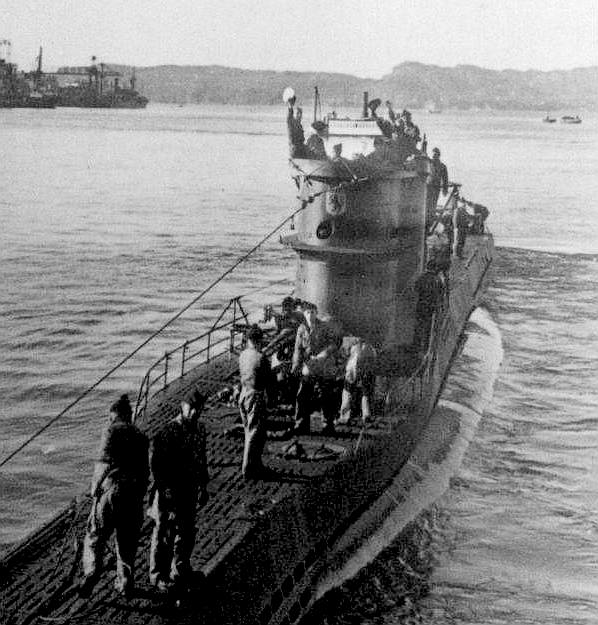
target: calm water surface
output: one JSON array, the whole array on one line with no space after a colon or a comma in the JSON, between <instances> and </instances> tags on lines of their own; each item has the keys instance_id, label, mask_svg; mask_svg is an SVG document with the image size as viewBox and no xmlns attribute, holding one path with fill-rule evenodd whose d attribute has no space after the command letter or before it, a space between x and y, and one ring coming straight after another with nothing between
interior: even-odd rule
<instances>
[{"instance_id":1,"label":"calm water surface","mask_svg":"<svg viewBox=\"0 0 598 625\"><path fill-rule=\"evenodd\" d=\"M505 355L493 398L459 473L445 497L363 573L334 594L322 622L389 623L598 623L598 589L596 581L598 404L595 379L598 368L598 212L597 208L598 122L588 118L579 126L541 124L541 114L428 114L420 113L415 120L441 150L452 180L464 182L463 195L491 208L490 224L500 248L486 305L502 336ZM294 190L287 168L283 109L155 106L144 111L103 111L60 109L54 111L0 110L0 286L0 350L0 454L2 458L147 337L294 208ZM279 281L293 276L293 256L280 248L275 239L74 410L0 472L0 542L6 544L21 538L87 486L92 456L105 421L105 407L119 391L134 395L147 366L169 348L202 331L203 324L231 296L243 292L251 302L263 296L254 289L285 292ZM466 368L452 376L456 386Z\"/></svg>"}]
</instances>

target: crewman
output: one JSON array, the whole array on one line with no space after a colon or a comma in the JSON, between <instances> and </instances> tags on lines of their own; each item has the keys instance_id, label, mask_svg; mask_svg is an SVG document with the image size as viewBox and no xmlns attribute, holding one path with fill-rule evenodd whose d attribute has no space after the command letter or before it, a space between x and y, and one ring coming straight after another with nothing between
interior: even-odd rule
<instances>
[{"instance_id":1,"label":"crewman","mask_svg":"<svg viewBox=\"0 0 598 625\"><path fill-rule=\"evenodd\" d=\"M381 105L381 101L379 98L375 98L368 103L368 108L370 111L370 117L374 119L378 118L377 112L377 108Z\"/></svg>"},{"instance_id":2,"label":"crewman","mask_svg":"<svg viewBox=\"0 0 598 625\"><path fill-rule=\"evenodd\" d=\"M148 439L132 422L132 411L127 395L123 395L110 407L110 422L101 442L91 486L92 506L83 543L83 553L82 560L84 577L79 587L79 593L83 596L88 596L98 580L105 547L111 535L115 534L116 579L115 584L117 591L129 597L133 588L134 563L138 540L143 518L143 499L146 492L148 479Z\"/></svg>"},{"instance_id":3,"label":"crewman","mask_svg":"<svg viewBox=\"0 0 598 625\"><path fill-rule=\"evenodd\" d=\"M428 184L427 191L426 224L426 230L428 232L435 219L436 215L436 209L440 191L446 196L448 192L448 173L446 165L440 159L440 151L438 147L433 148L433 156L431 160L431 176Z\"/></svg>"},{"instance_id":4,"label":"crewman","mask_svg":"<svg viewBox=\"0 0 598 625\"><path fill-rule=\"evenodd\" d=\"M316 134L311 134L308 138L306 145L306 152L308 157L317 160L326 160L327 156L325 148L324 139L323 139L326 135L328 127L326 123L320 120L317 120L311 124Z\"/></svg>"},{"instance_id":5,"label":"crewman","mask_svg":"<svg viewBox=\"0 0 598 625\"><path fill-rule=\"evenodd\" d=\"M294 105L296 101L296 96L293 96L288 99L287 127L289 143L290 158L306 158L305 141L305 137L302 122L302 111L301 107L297 107L296 115L294 111Z\"/></svg>"},{"instance_id":6,"label":"crewman","mask_svg":"<svg viewBox=\"0 0 598 625\"><path fill-rule=\"evenodd\" d=\"M374 397L375 381L374 371L376 356L374 348L360 337L353 337L349 349L349 356L346 364L340 412L340 416L335 423L346 424L361 413L361 419L363 424L371 422Z\"/></svg>"},{"instance_id":7,"label":"crewman","mask_svg":"<svg viewBox=\"0 0 598 625\"><path fill-rule=\"evenodd\" d=\"M206 455L206 437L205 426L198 419L205 403L205 397L195 389L182 399L178 415L166 425L153 439L150 461L153 483L149 513L155 523L151 541L150 562L150 582L160 591L167 591L175 584L181 586L187 582L192 572L190 558L195 540L195 520L197 504L203 505L207 499L208 473Z\"/></svg>"},{"instance_id":8,"label":"crewman","mask_svg":"<svg viewBox=\"0 0 598 625\"><path fill-rule=\"evenodd\" d=\"M416 320L414 336L414 345L419 352L422 353L428 352L430 336L435 315L439 312L443 304L443 284L437 273L437 268L434 261L430 260L427 264L425 272L419 275L415 282L414 288L417 295L416 312Z\"/></svg>"},{"instance_id":9,"label":"crewman","mask_svg":"<svg viewBox=\"0 0 598 625\"><path fill-rule=\"evenodd\" d=\"M385 103L387 107L389 118L392 123L395 124L397 120L397 116L394 110L393 109L392 104L388 99Z\"/></svg>"},{"instance_id":10,"label":"crewman","mask_svg":"<svg viewBox=\"0 0 598 625\"><path fill-rule=\"evenodd\" d=\"M272 357L272 369L277 379L275 398L270 398L285 404L295 401L297 389L295 382L297 377L290 375L292 362L292 358L297 331L305 319L301 310L297 309L294 298L289 296L284 298L281 305L281 314L275 314L277 333L265 348L266 352L271 346L276 345L276 350Z\"/></svg>"},{"instance_id":11,"label":"crewman","mask_svg":"<svg viewBox=\"0 0 598 625\"><path fill-rule=\"evenodd\" d=\"M455 245L455 255L459 258L463 258L463 251L470 225L470 217L467 211L465 202L459 201L456 208L455 219L455 223L457 235Z\"/></svg>"},{"instance_id":12,"label":"crewman","mask_svg":"<svg viewBox=\"0 0 598 625\"><path fill-rule=\"evenodd\" d=\"M310 417L316 397L316 386L318 386L324 423L323 434L333 434L337 408L336 396L334 387L336 372L336 357L342 339L331 324L326 323L317 317L317 306L309 302L303 302L303 311L305 321L300 327L297 333L292 363L292 374L301 377L296 401L294 434L306 434L310 432Z\"/></svg>"},{"instance_id":13,"label":"crewman","mask_svg":"<svg viewBox=\"0 0 598 625\"><path fill-rule=\"evenodd\" d=\"M261 351L263 332L257 325L253 325L247 333L247 343L246 347L239 356L239 370L241 381L241 390L239 398L239 407L245 435L245 439L242 466L242 474L245 479L257 479L264 474L264 467L262 461L262 455L266 439L266 392L269 385L271 374L270 364L267 358Z\"/></svg>"}]
</instances>

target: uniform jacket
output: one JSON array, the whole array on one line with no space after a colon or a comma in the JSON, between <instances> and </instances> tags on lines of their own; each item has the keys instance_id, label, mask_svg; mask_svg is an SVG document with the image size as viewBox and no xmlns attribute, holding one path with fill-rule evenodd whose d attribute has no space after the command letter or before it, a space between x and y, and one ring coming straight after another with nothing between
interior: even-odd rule
<instances>
[{"instance_id":1,"label":"uniform jacket","mask_svg":"<svg viewBox=\"0 0 598 625\"><path fill-rule=\"evenodd\" d=\"M431 185L439 189L442 189L444 193L448 193L448 173L446 165L438 159L431 159Z\"/></svg>"},{"instance_id":2,"label":"uniform jacket","mask_svg":"<svg viewBox=\"0 0 598 625\"><path fill-rule=\"evenodd\" d=\"M95 487L101 487L103 481L110 480L115 483L132 483L141 490L145 491L149 474L148 459L148 439L135 425L121 421L117 419L110 424L102 439L97 460L92 491L95 491Z\"/></svg>"},{"instance_id":3,"label":"uniform jacket","mask_svg":"<svg viewBox=\"0 0 598 625\"><path fill-rule=\"evenodd\" d=\"M293 371L299 370L305 363L309 367L314 369L312 373L326 377L332 377L335 372L336 361L335 355L340 343L340 338L336 331L328 324L316 318L313 323L311 328L306 324L302 324L297 331L292 362ZM320 362L314 363L313 358L317 356ZM309 360L312 359L311 367Z\"/></svg>"},{"instance_id":4,"label":"uniform jacket","mask_svg":"<svg viewBox=\"0 0 598 625\"><path fill-rule=\"evenodd\" d=\"M270 364L266 356L259 351L252 347L248 347L241 352L239 359L239 369L241 382L243 390L266 391L269 385L271 373Z\"/></svg>"},{"instance_id":5,"label":"uniform jacket","mask_svg":"<svg viewBox=\"0 0 598 625\"><path fill-rule=\"evenodd\" d=\"M201 423L186 423L177 418L169 422L153 439L151 458L150 462L154 483L154 488L161 492L169 491L174 499L194 497L198 488L205 488L209 479L206 454L206 435L205 426Z\"/></svg>"}]
</instances>

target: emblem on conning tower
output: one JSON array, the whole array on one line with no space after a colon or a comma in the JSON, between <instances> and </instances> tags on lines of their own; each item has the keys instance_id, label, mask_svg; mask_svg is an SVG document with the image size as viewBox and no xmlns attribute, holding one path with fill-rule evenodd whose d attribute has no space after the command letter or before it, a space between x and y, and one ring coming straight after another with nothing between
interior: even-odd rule
<instances>
[{"instance_id":1,"label":"emblem on conning tower","mask_svg":"<svg viewBox=\"0 0 598 625\"><path fill-rule=\"evenodd\" d=\"M347 199L345 190L336 188L338 189L331 189L326 196L326 212L332 216L338 216L344 214L346 210Z\"/></svg>"}]
</instances>

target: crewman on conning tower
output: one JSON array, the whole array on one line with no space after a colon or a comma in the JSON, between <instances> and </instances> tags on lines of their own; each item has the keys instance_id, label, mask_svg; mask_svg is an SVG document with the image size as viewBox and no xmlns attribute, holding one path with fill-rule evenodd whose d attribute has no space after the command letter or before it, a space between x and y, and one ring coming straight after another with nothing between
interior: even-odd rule
<instances>
[{"instance_id":1,"label":"crewman on conning tower","mask_svg":"<svg viewBox=\"0 0 598 625\"><path fill-rule=\"evenodd\" d=\"M294 110L294 105L296 101L296 97L293 92L286 101L288 106L287 119L287 127L289 143L290 158L306 158L305 143L305 137L302 122L302 111L301 107L297 107L296 114Z\"/></svg>"}]
</instances>

